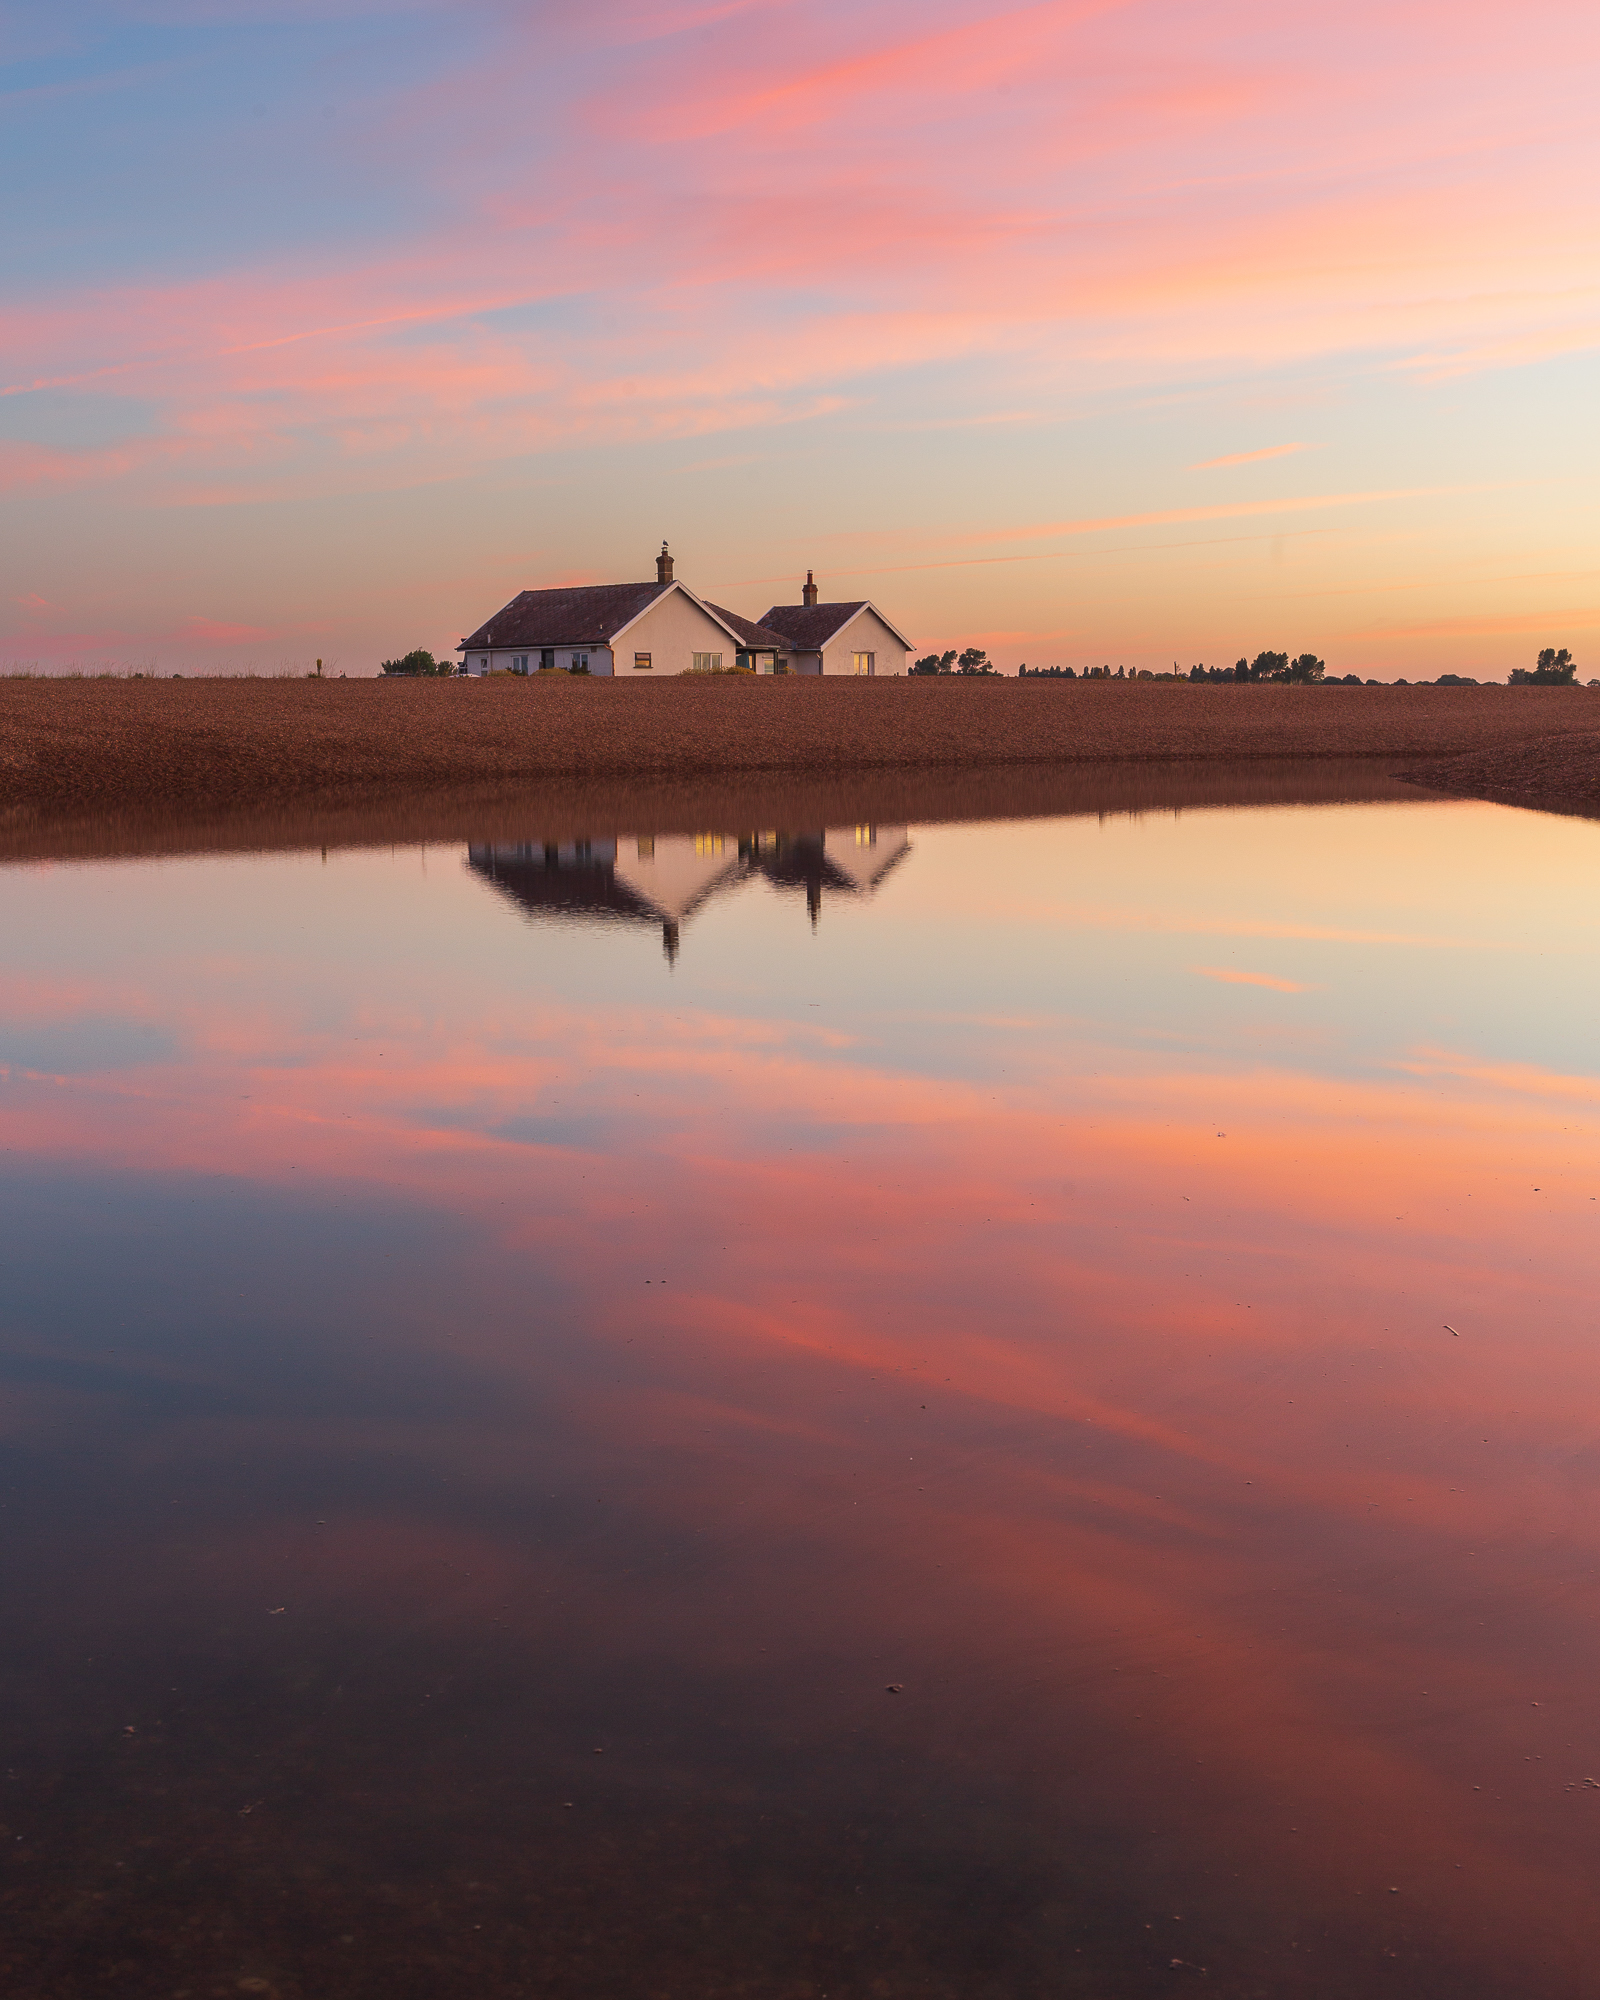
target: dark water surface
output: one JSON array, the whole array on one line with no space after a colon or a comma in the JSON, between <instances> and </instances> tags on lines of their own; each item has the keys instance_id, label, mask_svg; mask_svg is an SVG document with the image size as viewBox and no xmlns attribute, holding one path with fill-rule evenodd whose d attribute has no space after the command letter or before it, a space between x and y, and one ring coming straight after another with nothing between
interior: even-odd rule
<instances>
[{"instance_id":1,"label":"dark water surface","mask_svg":"<svg viewBox=\"0 0 1600 2000\"><path fill-rule=\"evenodd\" d=\"M0 872L0 1990L11 2000L97 1996L1011 1996L1600 1995L1600 1047L1600 825L1416 799L796 833L526 835L451 846L21 865Z\"/></svg>"}]
</instances>

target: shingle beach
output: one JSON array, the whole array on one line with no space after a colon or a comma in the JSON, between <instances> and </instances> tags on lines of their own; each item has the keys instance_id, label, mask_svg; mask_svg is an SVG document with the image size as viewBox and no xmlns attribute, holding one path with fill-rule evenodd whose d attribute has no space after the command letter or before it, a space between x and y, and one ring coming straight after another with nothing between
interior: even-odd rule
<instances>
[{"instance_id":1,"label":"shingle beach","mask_svg":"<svg viewBox=\"0 0 1600 2000\"><path fill-rule=\"evenodd\" d=\"M1012 679L681 679L648 686L559 676L530 680L13 679L0 682L0 821L7 825L110 814L185 814L391 807L418 793L538 788L550 781L646 781L657 787L704 779L745 783L985 771L990 792L1003 802L1012 771L1018 796L1034 794L1050 772L1160 766L1181 769L1362 759L1439 790L1561 811L1600 814L1600 692L1586 689L1225 686L1156 682L1020 683Z\"/></svg>"}]
</instances>

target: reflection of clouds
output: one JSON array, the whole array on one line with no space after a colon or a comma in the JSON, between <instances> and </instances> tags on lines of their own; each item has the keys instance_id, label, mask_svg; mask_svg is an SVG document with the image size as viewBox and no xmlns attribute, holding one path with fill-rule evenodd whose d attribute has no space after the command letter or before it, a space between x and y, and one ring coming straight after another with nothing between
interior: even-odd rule
<instances>
[{"instance_id":1,"label":"reflection of clouds","mask_svg":"<svg viewBox=\"0 0 1600 2000\"><path fill-rule=\"evenodd\" d=\"M1444 1050L1422 1049L1391 1066L1424 1079L1465 1083L1495 1091L1590 1106L1600 1104L1600 1078L1555 1073L1528 1063L1485 1063Z\"/></svg>"},{"instance_id":2,"label":"reflection of clouds","mask_svg":"<svg viewBox=\"0 0 1600 2000\"><path fill-rule=\"evenodd\" d=\"M1589 1923L1590 1836L1550 1828L1544 1791L1569 1775L1538 1728L1547 1710L1579 1742L1596 1639L1587 1578L1596 1554L1592 1241L1570 1227L1577 1171L1594 1169L1592 1080L1432 1051L1354 1080L1220 1047L1151 1056L1048 1015L1001 1017L1004 1073L917 1074L868 1017L836 1026L491 987L452 1007L368 979L336 1030L297 1003L293 930L272 984L256 988L232 960L174 973L186 1060L7 1089L6 1140L19 1157L182 1193L209 1182L335 1216L355 1193L402 1216L377 1370L392 1401L364 1410L353 1366L313 1411L317 1378L274 1343L278 1415L165 1436L167 1453L208 1451L242 1483L250 1466L360 1467L387 1501L323 1501L271 1603L357 1616L401 1645L425 1629L465 1658L490 1629L561 1648L585 1674L598 1658L714 1683L773 1657L739 1724L815 1747L856 1728L838 1664L890 1658L927 1729L925 1763L1047 1793L1094 1827L1158 1828L1198 1872L1224 1853L1267 1901L1358 1930L1389 1883L1461 1950L1567 1951ZM187 1529L203 1579L282 1581L286 1534L222 1521ZM120 1005L113 978L73 986L84 1019ZM523 1531L558 1489L573 1517ZM421 1474L449 1473L449 1502L417 1496ZM355 1337L334 1317L312 1329L330 1348ZM427 1273L427 1311L401 1309Z\"/></svg>"}]
</instances>

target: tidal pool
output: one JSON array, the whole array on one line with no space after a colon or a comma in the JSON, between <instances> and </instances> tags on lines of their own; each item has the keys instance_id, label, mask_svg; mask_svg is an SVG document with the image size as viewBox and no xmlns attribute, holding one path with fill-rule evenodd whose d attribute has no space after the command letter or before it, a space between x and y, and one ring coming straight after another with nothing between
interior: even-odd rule
<instances>
[{"instance_id":1,"label":"tidal pool","mask_svg":"<svg viewBox=\"0 0 1600 2000\"><path fill-rule=\"evenodd\" d=\"M1415 796L1359 802L819 830L565 831L457 844L15 866L0 872L0 1988L13 2000L147 1996L833 1996L1572 1996L1599 1993L1600 1670L1600 825Z\"/></svg>"}]
</instances>

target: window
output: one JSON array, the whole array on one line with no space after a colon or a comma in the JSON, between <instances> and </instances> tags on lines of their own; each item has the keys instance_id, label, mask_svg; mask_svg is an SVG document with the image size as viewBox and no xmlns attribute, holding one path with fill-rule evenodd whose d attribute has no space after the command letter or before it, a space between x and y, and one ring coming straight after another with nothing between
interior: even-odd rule
<instances>
[{"instance_id":1,"label":"window","mask_svg":"<svg viewBox=\"0 0 1600 2000\"><path fill-rule=\"evenodd\" d=\"M726 850L727 836L720 834L695 834L695 851L697 858L721 858Z\"/></svg>"},{"instance_id":2,"label":"window","mask_svg":"<svg viewBox=\"0 0 1600 2000\"><path fill-rule=\"evenodd\" d=\"M698 671L716 671L722 669L723 657L721 653L704 653L696 652L693 656L693 668Z\"/></svg>"},{"instance_id":3,"label":"window","mask_svg":"<svg viewBox=\"0 0 1600 2000\"><path fill-rule=\"evenodd\" d=\"M581 669L587 672L588 666L588 653L575 651L571 655L571 670Z\"/></svg>"},{"instance_id":4,"label":"window","mask_svg":"<svg viewBox=\"0 0 1600 2000\"><path fill-rule=\"evenodd\" d=\"M486 672L488 671L490 664L489 657L485 656L480 658L480 670Z\"/></svg>"},{"instance_id":5,"label":"window","mask_svg":"<svg viewBox=\"0 0 1600 2000\"><path fill-rule=\"evenodd\" d=\"M650 652L636 652L634 656L634 664L635 670L648 670L652 668L652 656Z\"/></svg>"},{"instance_id":6,"label":"window","mask_svg":"<svg viewBox=\"0 0 1600 2000\"><path fill-rule=\"evenodd\" d=\"M853 657L853 670L856 675L865 675L870 676L875 674L875 655L871 652L854 652Z\"/></svg>"},{"instance_id":7,"label":"window","mask_svg":"<svg viewBox=\"0 0 1600 2000\"><path fill-rule=\"evenodd\" d=\"M655 852L655 836L638 836L637 841L637 850L638 858L642 860L653 859Z\"/></svg>"},{"instance_id":8,"label":"window","mask_svg":"<svg viewBox=\"0 0 1600 2000\"><path fill-rule=\"evenodd\" d=\"M521 675L527 675L529 670L529 658L528 654L514 655L512 664L514 672Z\"/></svg>"},{"instance_id":9,"label":"window","mask_svg":"<svg viewBox=\"0 0 1600 2000\"><path fill-rule=\"evenodd\" d=\"M540 671L553 669L555 665L555 658L554 649L541 649L540 658Z\"/></svg>"},{"instance_id":10,"label":"window","mask_svg":"<svg viewBox=\"0 0 1600 2000\"><path fill-rule=\"evenodd\" d=\"M859 847L869 847L876 845L877 831L875 826L865 826L857 825L855 829L855 844Z\"/></svg>"}]
</instances>

